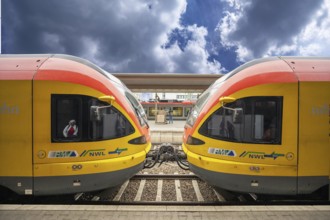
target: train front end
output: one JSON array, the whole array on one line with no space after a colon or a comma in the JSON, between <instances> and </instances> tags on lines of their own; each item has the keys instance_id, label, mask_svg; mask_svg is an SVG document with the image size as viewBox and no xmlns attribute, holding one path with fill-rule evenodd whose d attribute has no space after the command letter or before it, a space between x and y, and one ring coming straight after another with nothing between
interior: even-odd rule
<instances>
[{"instance_id":1,"label":"train front end","mask_svg":"<svg viewBox=\"0 0 330 220\"><path fill-rule=\"evenodd\" d=\"M191 170L197 175L215 187L231 191L251 193L274 194L297 194L297 138L298 87L297 80L291 68L278 58L267 58L248 63L220 78L201 95L187 120L183 140L183 149L187 155Z\"/></svg>"},{"instance_id":2,"label":"train front end","mask_svg":"<svg viewBox=\"0 0 330 220\"><path fill-rule=\"evenodd\" d=\"M3 85L7 87L1 91L2 102L15 106L20 111L16 114L1 115L6 125L1 131L1 154L3 167L12 167L12 169L2 170L0 179L3 186L19 194L34 195L44 195L67 194L99 190L116 186L123 183L138 172L143 169L146 156L151 147L149 129L143 108L129 90L115 77L91 63L87 61L76 57L64 55L14 55L1 57L3 65ZM21 86L25 81L28 86L24 92L17 93L13 91L21 91ZM23 117L24 124L20 125Z\"/></svg>"},{"instance_id":3,"label":"train front end","mask_svg":"<svg viewBox=\"0 0 330 220\"><path fill-rule=\"evenodd\" d=\"M123 183L138 172L143 169L145 158L151 147L149 129L144 111L142 107L131 92L116 78L99 68L83 61L64 57L53 57L43 64L35 78L35 94L34 125L35 129L34 136L34 154L35 162L34 173L35 177L34 186L36 194L55 194L92 191L116 186ZM72 120L76 123L77 134L69 127ZM53 70L56 64L64 66L64 70ZM50 121L52 126L43 122ZM72 69L80 70L72 73ZM62 79L57 78L63 73Z\"/></svg>"}]
</instances>

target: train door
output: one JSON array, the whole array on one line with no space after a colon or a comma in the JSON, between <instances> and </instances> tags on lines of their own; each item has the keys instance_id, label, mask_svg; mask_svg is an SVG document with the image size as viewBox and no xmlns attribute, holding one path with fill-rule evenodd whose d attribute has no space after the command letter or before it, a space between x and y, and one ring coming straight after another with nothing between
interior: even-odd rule
<instances>
[{"instance_id":1,"label":"train door","mask_svg":"<svg viewBox=\"0 0 330 220\"><path fill-rule=\"evenodd\" d=\"M330 168L329 159L330 152L329 145L329 122L330 97L329 82L300 82L299 123L299 148L298 189L300 194L311 193L320 188L329 184L329 166Z\"/></svg>"},{"instance_id":2,"label":"train door","mask_svg":"<svg viewBox=\"0 0 330 220\"><path fill-rule=\"evenodd\" d=\"M258 97L248 97L244 99L243 108L245 112L244 122L239 123L239 125L245 124L242 128L241 132L243 138L243 142L251 143L250 147L246 147L244 151L240 153L239 158L243 161L255 164L250 167L249 173L251 176L251 186L250 190L260 193L279 194L297 194L297 149L298 119L297 115L298 111L298 86L296 82L291 84L282 85L276 84L267 86L271 88L269 95ZM268 93L266 89L264 93Z\"/></svg>"},{"instance_id":3,"label":"train door","mask_svg":"<svg viewBox=\"0 0 330 220\"><path fill-rule=\"evenodd\" d=\"M10 189L19 194L29 195L33 193L33 183L32 178L33 174L32 167L32 96L31 98L32 88L31 79L33 75L33 71L9 71L9 74L4 71L0 71L0 153L1 157L0 162L0 185Z\"/></svg>"},{"instance_id":4,"label":"train door","mask_svg":"<svg viewBox=\"0 0 330 220\"><path fill-rule=\"evenodd\" d=\"M39 71L33 83L33 139L34 147L33 145L34 194L39 195L64 193L75 188L79 189L80 185L76 187L74 181L71 176L74 169L71 163L79 160L79 147L83 144L78 144L82 137L81 128L81 113L82 109L81 102L81 98L74 95L59 95L59 93L64 91L70 93L69 89L75 87L68 84L45 80L39 80L38 74L43 75ZM52 117L57 118L54 121ZM68 87L62 88L63 85Z\"/></svg>"}]
</instances>

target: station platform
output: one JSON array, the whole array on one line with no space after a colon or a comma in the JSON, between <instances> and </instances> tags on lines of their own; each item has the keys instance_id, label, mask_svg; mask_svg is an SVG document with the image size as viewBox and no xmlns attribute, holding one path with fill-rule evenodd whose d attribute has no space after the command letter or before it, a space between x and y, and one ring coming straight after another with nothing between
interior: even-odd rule
<instances>
[{"instance_id":1,"label":"station platform","mask_svg":"<svg viewBox=\"0 0 330 220\"><path fill-rule=\"evenodd\" d=\"M161 220L202 219L230 219L234 220L243 219L290 219L294 220L315 219L330 219L330 206L126 206L100 205L96 206L92 205L0 205L0 219L7 220L18 220L27 219L36 220L42 219L73 220L96 220L103 219L126 220L130 219L139 220L153 220L157 219Z\"/></svg>"},{"instance_id":2,"label":"station platform","mask_svg":"<svg viewBox=\"0 0 330 220\"><path fill-rule=\"evenodd\" d=\"M172 124L156 123L155 120L149 120L148 123L150 127L151 138L151 142L154 144L164 143L181 144L182 144L182 139L184 128L186 122L182 120L174 120Z\"/></svg>"}]
</instances>

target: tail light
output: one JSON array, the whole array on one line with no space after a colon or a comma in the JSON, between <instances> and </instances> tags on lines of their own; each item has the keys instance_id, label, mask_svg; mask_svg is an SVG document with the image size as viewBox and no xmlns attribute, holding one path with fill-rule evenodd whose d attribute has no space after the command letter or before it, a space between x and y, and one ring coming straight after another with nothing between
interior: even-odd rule
<instances>
[{"instance_id":1,"label":"tail light","mask_svg":"<svg viewBox=\"0 0 330 220\"><path fill-rule=\"evenodd\" d=\"M137 138L135 138L129 141L128 143L131 144L138 145L142 144L146 144L147 142L147 140L145 136L143 136L145 135L141 136Z\"/></svg>"},{"instance_id":2,"label":"tail light","mask_svg":"<svg viewBox=\"0 0 330 220\"><path fill-rule=\"evenodd\" d=\"M205 142L197 138L193 137L189 135L187 139L187 144L192 145L201 145L205 144Z\"/></svg>"}]
</instances>

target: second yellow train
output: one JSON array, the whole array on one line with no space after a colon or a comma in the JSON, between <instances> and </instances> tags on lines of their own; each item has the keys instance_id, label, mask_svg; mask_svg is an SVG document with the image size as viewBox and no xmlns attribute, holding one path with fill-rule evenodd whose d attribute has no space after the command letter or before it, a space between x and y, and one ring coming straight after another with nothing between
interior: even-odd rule
<instances>
[{"instance_id":1,"label":"second yellow train","mask_svg":"<svg viewBox=\"0 0 330 220\"><path fill-rule=\"evenodd\" d=\"M191 170L213 186L230 191L263 194L293 195L308 194L329 186L330 176L330 58L296 57L270 57L256 60L245 64L219 79L201 95L186 122L183 143L183 149L187 155Z\"/></svg>"}]
</instances>

